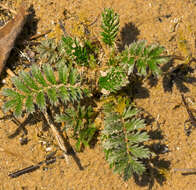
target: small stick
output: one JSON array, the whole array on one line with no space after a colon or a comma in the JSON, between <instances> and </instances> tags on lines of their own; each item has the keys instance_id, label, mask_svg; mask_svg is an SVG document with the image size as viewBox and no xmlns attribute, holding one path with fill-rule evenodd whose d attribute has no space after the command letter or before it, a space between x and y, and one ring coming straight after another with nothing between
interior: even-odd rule
<instances>
[{"instance_id":1,"label":"small stick","mask_svg":"<svg viewBox=\"0 0 196 190\"><path fill-rule=\"evenodd\" d=\"M47 165L51 164L55 162L56 162L57 158L63 158L63 156L58 156L60 157L52 157L48 159L47 158L43 161L39 162L38 164L32 165L23 169L17 171L9 174L8 176L12 178L15 178L20 176L21 175L32 172L40 168L42 164L43 165L45 163Z\"/></svg>"},{"instance_id":2,"label":"small stick","mask_svg":"<svg viewBox=\"0 0 196 190\"><path fill-rule=\"evenodd\" d=\"M180 171L181 172L192 172L190 173L196 172L196 168L181 168L183 169L179 168L174 168L174 172Z\"/></svg>"},{"instance_id":3,"label":"small stick","mask_svg":"<svg viewBox=\"0 0 196 190\"><path fill-rule=\"evenodd\" d=\"M29 40L34 40L38 38L42 37L47 34L51 32L53 30L46 30L48 31L41 33L43 34L38 34L31 36Z\"/></svg>"},{"instance_id":4,"label":"small stick","mask_svg":"<svg viewBox=\"0 0 196 190\"><path fill-rule=\"evenodd\" d=\"M44 115L46 119L46 120L50 127L53 133L60 148L63 152L65 160L66 160L67 164L69 163L68 158L67 152L68 153L67 149L65 145L65 143L61 135L52 122L50 122L49 116L47 112L44 114Z\"/></svg>"}]
</instances>

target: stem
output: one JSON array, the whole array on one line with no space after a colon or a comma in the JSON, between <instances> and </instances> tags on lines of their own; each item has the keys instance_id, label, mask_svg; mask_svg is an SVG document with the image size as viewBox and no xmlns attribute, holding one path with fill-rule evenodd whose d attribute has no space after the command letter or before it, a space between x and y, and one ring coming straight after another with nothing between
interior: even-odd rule
<instances>
[{"instance_id":1,"label":"stem","mask_svg":"<svg viewBox=\"0 0 196 190\"><path fill-rule=\"evenodd\" d=\"M122 117L121 120L121 121L123 125L123 131L125 139L126 147L126 151L129 158L129 162L128 160L129 163L131 158L132 161L132 158L130 154L129 148L127 135L127 131L125 126L125 122L122 116L120 117ZM125 107L125 109L126 109L126 108Z\"/></svg>"}]
</instances>

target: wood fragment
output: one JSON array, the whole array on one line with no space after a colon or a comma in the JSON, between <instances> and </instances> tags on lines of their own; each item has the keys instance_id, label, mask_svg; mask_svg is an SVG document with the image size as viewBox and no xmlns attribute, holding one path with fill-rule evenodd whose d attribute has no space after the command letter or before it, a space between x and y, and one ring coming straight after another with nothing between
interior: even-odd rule
<instances>
[{"instance_id":1,"label":"wood fragment","mask_svg":"<svg viewBox=\"0 0 196 190\"><path fill-rule=\"evenodd\" d=\"M21 31L24 25L26 16L26 11L24 6L22 3L22 5L19 9L17 14L14 19L13 19L6 24L6 25L1 28L0 29L0 75L5 65L12 48L13 48L15 40Z\"/></svg>"},{"instance_id":2,"label":"wood fragment","mask_svg":"<svg viewBox=\"0 0 196 190\"><path fill-rule=\"evenodd\" d=\"M52 31L53 30L47 30L47 31L40 34L38 34L31 36L29 40L34 40L44 36Z\"/></svg>"}]
</instances>

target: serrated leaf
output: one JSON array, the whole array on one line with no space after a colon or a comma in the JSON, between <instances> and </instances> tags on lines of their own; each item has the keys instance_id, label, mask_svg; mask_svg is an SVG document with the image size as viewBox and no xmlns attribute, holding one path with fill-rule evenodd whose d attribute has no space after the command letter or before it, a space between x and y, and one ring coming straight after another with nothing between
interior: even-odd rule
<instances>
[{"instance_id":1,"label":"serrated leaf","mask_svg":"<svg viewBox=\"0 0 196 190\"><path fill-rule=\"evenodd\" d=\"M21 71L20 75L19 75L22 80L24 81L25 85L29 87L30 88L34 89L35 90L39 90L40 89L35 82L32 77L32 76L29 75L29 73L22 71Z\"/></svg>"},{"instance_id":2,"label":"serrated leaf","mask_svg":"<svg viewBox=\"0 0 196 190\"><path fill-rule=\"evenodd\" d=\"M129 107L124 111L123 116L124 120L125 120L132 117L138 113L138 110L134 108L130 107Z\"/></svg>"},{"instance_id":3,"label":"serrated leaf","mask_svg":"<svg viewBox=\"0 0 196 190\"><path fill-rule=\"evenodd\" d=\"M32 75L33 75L36 81L44 87L47 87L48 86L39 68L39 67L34 64L31 68Z\"/></svg>"},{"instance_id":4,"label":"serrated leaf","mask_svg":"<svg viewBox=\"0 0 196 190\"><path fill-rule=\"evenodd\" d=\"M130 55L135 55L136 50L137 46L137 43L136 42L132 42L134 43L130 43L132 44L128 47Z\"/></svg>"},{"instance_id":5,"label":"serrated leaf","mask_svg":"<svg viewBox=\"0 0 196 190\"><path fill-rule=\"evenodd\" d=\"M20 78L19 80L19 77L12 77L12 82L18 90L19 90L25 93L30 93L31 92L28 88L23 82Z\"/></svg>"},{"instance_id":6,"label":"serrated leaf","mask_svg":"<svg viewBox=\"0 0 196 190\"><path fill-rule=\"evenodd\" d=\"M67 66L63 63L60 63L58 66L59 81L64 84L68 83L67 82L68 76L68 70Z\"/></svg>"},{"instance_id":7,"label":"serrated leaf","mask_svg":"<svg viewBox=\"0 0 196 190\"><path fill-rule=\"evenodd\" d=\"M42 91L38 93L36 97L36 102L39 108L43 111L46 109L46 105L44 91L43 93Z\"/></svg>"},{"instance_id":8,"label":"serrated leaf","mask_svg":"<svg viewBox=\"0 0 196 190\"><path fill-rule=\"evenodd\" d=\"M8 88L4 88L2 91L2 95L5 96L14 98L19 94L17 92L13 90Z\"/></svg>"},{"instance_id":9,"label":"serrated leaf","mask_svg":"<svg viewBox=\"0 0 196 190\"><path fill-rule=\"evenodd\" d=\"M135 119L135 118L129 121L126 121L125 124L126 130L129 131L133 131L137 129L141 129L145 127L144 121L140 119Z\"/></svg>"},{"instance_id":10,"label":"serrated leaf","mask_svg":"<svg viewBox=\"0 0 196 190\"><path fill-rule=\"evenodd\" d=\"M70 96L66 87L64 86L60 86L62 87L59 87L58 91L58 95L63 102L66 103L69 101L70 101Z\"/></svg>"},{"instance_id":11,"label":"serrated leaf","mask_svg":"<svg viewBox=\"0 0 196 190\"><path fill-rule=\"evenodd\" d=\"M149 149L142 147L144 146L140 146L134 145L136 146L131 146L129 150L133 156L141 159L144 158L149 158L150 154L150 153Z\"/></svg>"},{"instance_id":12,"label":"serrated leaf","mask_svg":"<svg viewBox=\"0 0 196 190\"><path fill-rule=\"evenodd\" d=\"M17 103L17 99L15 98L16 99L12 99L3 104L2 108L5 113L11 109L14 108Z\"/></svg>"},{"instance_id":13,"label":"serrated leaf","mask_svg":"<svg viewBox=\"0 0 196 190\"><path fill-rule=\"evenodd\" d=\"M17 95L17 100L16 98L17 102L14 109L14 116L16 117L20 117L22 113L23 103L23 97L19 95L18 97Z\"/></svg>"},{"instance_id":14,"label":"serrated leaf","mask_svg":"<svg viewBox=\"0 0 196 190\"><path fill-rule=\"evenodd\" d=\"M33 101L33 97L34 96L31 95L27 96L25 105L27 112L32 113L35 111L34 102Z\"/></svg>"},{"instance_id":15,"label":"serrated leaf","mask_svg":"<svg viewBox=\"0 0 196 190\"><path fill-rule=\"evenodd\" d=\"M54 105L56 105L58 103L58 99L56 91L56 88L52 87L54 88L50 88L47 90L47 94L51 103Z\"/></svg>"},{"instance_id":16,"label":"serrated leaf","mask_svg":"<svg viewBox=\"0 0 196 190\"><path fill-rule=\"evenodd\" d=\"M156 63L156 59L152 59L148 61L147 62L147 63L149 67L149 68L152 72L153 73L159 75L161 74L161 70L160 69Z\"/></svg>"},{"instance_id":17,"label":"serrated leaf","mask_svg":"<svg viewBox=\"0 0 196 190\"><path fill-rule=\"evenodd\" d=\"M160 46L156 46L149 52L148 56L149 54L149 57L155 57L160 56L160 54L166 49L164 47Z\"/></svg>"},{"instance_id":18,"label":"serrated leaf","mask_svg":"<svg viewBox=\"0 0 196 190\"><path fill-rule=\"evenodd\" d=\"M130 166L132 167L132 171L133 171L139 175L142 175L145 170L145 169L144 165L140 162L136 160L132 159L130 161Z\"/></svg>"},{"instance_id":19,"label":"serrated leaf","mask_svg":"<svg viewBox=\"0 0 196 190\"><path fill-rule=\"evenodd\" d=\"M138 132L135 134L129 134L127 138L128 139L130 143L139 143L144 142L150 139L149 138L149 137L146 132L141 132L143 133Z\"/></svg>"},{"instance_id":20,"label":"serrated leaf","mask_svg":"<svg viewBox=\"0 0 196 190\"><path fill-rule=\"evenodd\" d=\"M52 84L56 84L56 80L52 67L48 64L47 64L43 66L44 73L48 81Z\"/></svg>"},{"instance_id":21,"label":"serrated leaf","mask_svg":"<svg viewBox=\"0 0 196 190\"><path fill-rule=\"evenodd\" d=\"M101 32L102 40L104 43L110 46L112 46L113 45L119 29L119 17L117 13L113 13L115 12L111 9L105 9L103 13L102 14L102 22L101 27L103 31Z\"/></svg>"},{"instance_id":22,"label":"serrated leaf","mask_svg":"<svg viewBox=\"0 0 196 190\"><path fill-rule=\"evenodd\" d=\"M58 113L55 117L55 122L59 123L68 121L70 117L68 117L70 116L65 114L59 115Z\"/></svg>"},{"instance_id":23,"label":"serrated leaf","mask_svg":"<svg viewBox=\"0 0 196 190\"><path fill-rule=\"evenodd\" d=\"M140 73L145 76L146 76L147 73L146 68L146 64L144 60L142 59L138 59L136 64L139 72Z\"/></svg>"},{"instance_id":24,"label":"serrated leaf","mask_svg":"<svg viewBox=\"0 0 196 190\"><path fill-rule=\"evenodd\" d=\"M77 81L78 75L78 74L76 69L71 69L69 75L69 79L68 80L71 85L75 85Z\"/></svg>"},{"instance_id":25,"label":"serrated leaf","mask_svg":"<svg viewBox=\"0 0 196 190\"><path fill-rule=\"evenodd\" d=\"M138 56L142 55L144 49L146 44L146 41L144 40L140 40L142 41L138 41L134 54L134 55Z\"/></svg>"}]
</instances>

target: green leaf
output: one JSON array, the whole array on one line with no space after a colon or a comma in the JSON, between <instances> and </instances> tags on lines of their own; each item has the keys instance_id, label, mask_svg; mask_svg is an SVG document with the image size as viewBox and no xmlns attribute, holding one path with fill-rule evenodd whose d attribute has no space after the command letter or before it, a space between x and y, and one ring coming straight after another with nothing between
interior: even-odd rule
<instances>
[{"instance_id":1,"label":"green leaf","mask_svg":"<svg viewBox=\"0 0 196 190\"><path fill-rule=\"evenodd\" d=\"M32 77L32 76L29 75L29 73L22 71L21 71L20 75L19 75L22 80L24 81L25 85L29 87L30 88L34 89L35 90L39 90L40 89L35 82Z\"/></svg>"},{"instance_id":2,"label":"green leaf","mask_svg":"<svg viewBox=\"0 0 196 190\"><path fill-rule=\"evenodd\" d=\"M140 119L136 119L136 114L138 113L137 109L132 108L132 106L127 103L125 108L123 114L116 112L114 108L115 104L111 104L112 101L104 105L104 115L105 113L104 122L104 128L102 131L102 136L101 138L107 162L108 161L111 168L115 167L114 168L114 172L116 172L123 176L123 179L126 180L133 176L134 172L140 175L146 170L142 162L138 161L139 159L148 158L151 153L148 148L146 148L141 144L150 139L146 132L140 132L138 129L145 127L144 121Z\"/></svg>"},{"instance_id":3,"label":"green leaf","mask_svg":"<svg viewBox=\"0 0 196 190\"><path fill-rule=\"evenodd\" d=\"M63 102L66 103L69 101L70 101L70 94L68 92L67 88L64 86L62 86L58 88L58 95Z\"/></svg>"},{"instance_id":4,"label":"green leaf","mask_svg":"<svg viewBox=\"0 0 196 190\"><path fill-rule=\"evenodd\" d=\"M68 121L70 119L69 115L64 114L60 115L58 113L55 117L55 122L59 123Z\"/></svg>"},{"instance_id":5,"label":"green leaf","mask_svg":"<svg viewBox=\"0 0 196 190\"><path fill-rule=\"evenodd\" d=\"M78 74L76 69L71 69L69 75L69 79L68 80L71 85L75 85L78 81Z\"/></svg>"},{"instance_id":6,"label":"green leaf","mask_svg":"<svg viewBox=\"0 0 196 190\"><path fill-rule=\"evenodd\" d=\"M47 87L48 86L39 68L39 67L34 64L31 68L32 75L33 75L36 81L44 87Z\"/></svg>"},{"instance_id":7,"label":"green leaf","mask_svg":"<svg viewBox=\"0 0 196 190\"><path fill-rule=\"evenodd\" d=\"M110 46L113 46L114 42L119 30L119 15L116 13L111 9L104 9L104 12L102 14L102 22L101 27L103 31L101 32L102 40L105 43Z\"/></svg>"},{"instance_id":8,"label":"green leaf","mask_svg":"<svg viewBox=\"0 0 196 190\"><path fill-rule=\"evenodd\" d=\"M13 90L8 88L4 88L2 92L2 95L5 96L13 98L14 98L19 94L17 92Z\"/></svg>"},{"instance_id":9,"label":"green leaf","mask_svg":"<svg viewBox=\"0 0 196 190\"><path fill-rule=\"evenodd\" d=\"M134 116L138 113L138 110L131 107L129 107L126 109L125 110L123 114L124 119L132 118Z\"/></svg>"},{"instance_id":10,"label":"green leaf","mask_svg":"<svg viewBox=\"0 0 196 190\"><path fill-rule=\"evenodd\" d=\"M16 117L20 117L22 113L23 103L23 97L19 95L18 97L17 95L17 100L16 98L17 102L14 109L14 116Z\"/></svg>"},{"instance_id":11,"label":"green leaf","mask_svg":"<svg viewBox=\"0 0 196 190\"><path fill-rule=\"evenodd\" d=\"M118 67L111 67L113 68L109 70L106 76L100 77L98 83L100 88L106 89L107 90L111 92L115 92L119 90L128 83L128 80L126 75L122 68Z\"/></svg>"},{"instance_id":12,"label":"green leaf","mask_svg":"<svg viewBox=\"0 0 196 190\"><path fill-rule=\"evenodd\" d=\"M138 119L132 118L134 119L125 122L125 126L127 131L133 131L139 129L141 129L145 127L144 121L140 119Z\"/></svg>"},{"instance_id":13,"label":"green leaf","mask_svg":"<svg viewBox=\"0 0 196 190\"><path fill-rule=\"evenodd\" d=\"M51 84L56 84L56 80L52 67L48 64L47 64L43 66L43 69L47 79Z\"/></svg>"},{"instance_id":14,"label":"green leaf","mask_svg":"<svg viewBox=\"0 0 196 190\"><path fill-rule=\"evenodd\" d=\"M32 113L35 111L34 102L33 101L33 97L34 96L31 95L27 96L25 105L27 112Z\"/></svg>"},{"instance_id":15,"label":"green leaf","mask_svg":"<svg viewBox=\"0 0 196 190\"><path fill-rule=\"evenodd\" d=\"M57 92L56 94L56 89L54 86L53 88L49 88L47 91L47 94L51 103L54 105L57 105L58 101Z\"/></svg>"},{"instance_id":16,"label":"green leaf","mask_svg":"<svg viewBox=\"0 0 196 190\"><path fill-rule=\"evenodd\" d=\"M128 139L130 143L138 143L143 142L149 140L149 137L146 132L141 132L143 133L137 132L136 134L132 134L128 135L127 139Z\"/></svg>"},{"instance_id":17,"label":"green leaf","mask_svg":"<svg viewBox=\"0 0 196 190\"><path fill-rule=\"evenodd\" d=\"M60 63L58 66L59 81L64 84L68 83L67 82L68 76L68 70L67 66L63 63Z\"/></svg>"},{"instance_id":18,"label":"green leaf","mask_svg":"<svg viewBox=\"0 0 196 190\"><path fill-rule=\"evenodd\" d=\"M160 54L166 49L164 47L160 46L156 46L152 49L151 50L149 53L149 57L155 57L160 56Z\"/></svg>"},{"instance_id":19,"label":"green leaf","mask_svg":"<svg viewBox=\"0 0 196 190\"><path fill-rule=\"evenodd\" d=\"M131 146L129 150L133 156L141 159L144 158L149 158L150 154L150 153L149 149L143 147L143 146L133 145L135 146Z\"/></svg>"},{"instance_id":20,"label":"green leaf","mask_svg":"<svg viewBox=\"0 0 196 190\"><path fill-rule=\"evenodd\" d=\"M3 104L2 108L5 113L11 109L14 108L17 103L17 99L15 98L16 99L12 99Z\"/></svg>"},{"instance_id":21,"label":"green leaf","mask_svg":"<svg viewBox=\"0 0 196 190\"><path fill-rule=\"evenodd\" d=\"M74 41L71 37L67 36L68 37L63 37L62 40L62 45L65 51L66 55L70 56L71 58L73 55L73 50L74 48L73 47Z\"/></svg>"},{"instance_id":22,"label":"green leaf","mask_svg":"<svg viewBox=\"0 0 196 190\"><path fill-rule=\"evenodd\" d=\"M146 73L146 68L147 68L144 60L142 59L138 59L136 64L139 72L140 74L146 76L147 72Z\"/></svg>"},{"instance_id":23,"label":"green leaf","mask_svg":"<svg viewBox=\"0 0 196 190\"><path fill-rule=\"evenodd\" d=\"M18 90L19 90L25 93L30 93L31 92L28 88L23 82L20 78L19 80L19 77L12 77L12 82Z\"/></svg>"},{"instance_id":24,"label":"green leaf","mask_svg":"<svg viewBox=\"0 0 196 190\"><path fill-rule=\"evenodd\" d=\"M140 162L136 160L132 159L130 161L130 166L132 167L132 171L133 171L139 175L142 175L145 170L145 169L144 165Z\"/></svg>"},{"instance_id":25,"label":"green leaf","mask_svg":"<svg viewBox=\"0 0 196 190\"><path fill-rule=\"evenodd\" d=\"M42 91L38 93L36 97L36 102L39 108L43 111L47 108L46 107L45 96L43 92Z\"/></svg>"},{"instance_id":26,"label":"green leaf","mask_svg":"<svg viewBox=\"0 0 196 190\"><path fill-rule=\"evenodd\" d=\"M152 59L147 62L147 63L149 67L149 68L152 72L153 73L157 75L160 75L161 74L161 70L160 69L156 63L156 59Z\"/></svg>"},{"instance_id":27,"label":"green leaf","mask_svg":"<svg viewBox=\"0 0 196 190\"><path fill-rule=\"evenodd\" d=\"M139 42L138 40L137 46L135 50L134 55L139 56L141 56L143 53L143 51L146 45L146 41L144 40L140 40Z\"/></svg>"}]
</instances>

